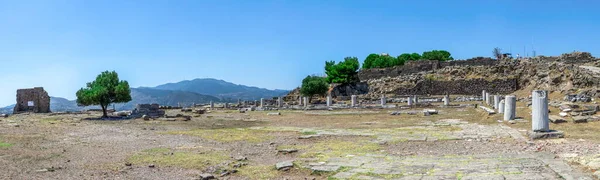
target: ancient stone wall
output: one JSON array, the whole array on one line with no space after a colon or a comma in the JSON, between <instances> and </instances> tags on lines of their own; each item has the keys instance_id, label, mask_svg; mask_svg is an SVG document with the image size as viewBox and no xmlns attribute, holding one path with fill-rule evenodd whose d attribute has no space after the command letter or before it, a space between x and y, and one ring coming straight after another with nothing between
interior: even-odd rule
<instances>
[{"instance_id":1,"label":"ancient stone wall","mask_svg":"<svg viewBox=\"0 0 600 180\"><path fill-rule=\"evenodd\" d=\"M411 61L407 62L404 66L398 66L390 68L380 68L364 69L360 70L358 74L360 81L363 81L385 77L394 77L404 75L417 73L421 72L434 71L438 69L450 66L492 66L498 64L499 61L489 58L485 58L479 57L466 60L460 60L444 62L434 61Z\"/></svg>"},{"instance_id":2,"label":"ancient stone wall","mask_svg":"<svg viewBox=\"0 0 600 180\"><path fill-rule=\"evenodd\" d=\"M512 93L518 89L518 83L517 79L497 79L490 81L483 79L464 79L462 80L445 81L435 80L427 80L419 82L414 87L406 88L403 87L395 89L394 94L401 95L440 95L449 94L472 95L480 95L483 89L493 94L508 94Z\"/></svg>"},{"instance_id":3,"label":"ancient stone wall","mask_svg":"<svg viewBox=\"0 0 600 180\"><path fill-rule=\"evenodd\" d=\"M47 92L41 87L36 87L29 89L18 89L16 97L16 104L14 108L13 114L28 112L39 113L50 113L50 98Z\"/></svg>"},{"instance_id":4,"label":"ancient stone wall","mask_svg":"<svg viewBox=\"0 0 600 180\"><path fill-rule=\"evenodd\" d=\"M140 117L144 115L145 115L152 118L161 117L162 117L165 115L165 111L160 109L160 106L157 104L137 104L132 114L132 116L136 117Z\"/></svg>"}]
</instances>

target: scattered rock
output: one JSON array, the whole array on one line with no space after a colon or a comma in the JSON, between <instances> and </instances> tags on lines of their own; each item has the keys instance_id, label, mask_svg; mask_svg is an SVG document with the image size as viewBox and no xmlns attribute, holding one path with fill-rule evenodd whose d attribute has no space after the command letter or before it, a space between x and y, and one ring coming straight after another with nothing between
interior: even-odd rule
<instances>
[{"instance_id":1,"label":"scattered rock","mask_svg":"<svg viewBox=\"0 0 600 180\"><path fill-rule=\"evenodd\" d=\"M320 135L304 135L306 136L301 136L297 139L310 139L311 138L320 137Z\"/></svg>"},{"instance_id":2,"label":"scattered rock","mask_svg":"<svg viewBox=\"0 0 600 180\"><path fill-rule=\"evenodd\" d=\"M132 166L132 163L128 162L124 164L126 165L124 166Z\"/></svg>"},{"instance_id":3,"label":"scattered rock","mask_svg":"<svg viewBox=\"0 0 600 180\"><path fill-rule=\"evenodd\" d=\"M293 168L293 161L283 161L285 162L280 162L276 164L276 169L282 171L286 171L290 169L292 166Z\"/></svg>"},{"instance_id":4,"label":"scattered rock","mask_svg":"<svg viewBox=\"0 0 600 180\"><path fill-rule=\"evenodd\" d=\"M243 161L247 160L247 157L242 156L239 156L234 158L236 161Z\"/></svg>"},{"instance_id":5,"label":"scattered rock","mask_svg":"<svg viewBox=\"0 0 600 180\"><path fill-rule=\"evenodd\" d=\"M568 116L568 113L564 112L560 112L559 115L559 116L564 117Z\"/></svg>"},{"instance_id":6,"label":"scattered rock","mask_svg":"<svg viewBox=\"0 0 600 180\"><path fill-rule=\"evenodd\" d=\"M151 164L147 167L152 168L156 167L155 166L154 164Z\"/></svg>"},{"instance_id":7,"label":"scattered rock","mask_svg":"<svg viewBox=\"0 0 600 180\"><path fill-rule=\"evenodd\" d=\"M150 117L148 115L144 115L142 116L143 120L147 120L145 121L150 120Z\"/></svg>"},{"instance_id":8,"label":"scattered rock","mask_svg":"<svg viewBox=\"0 0 600 180\"><path fill-rule=\"evenodd\" d=\"M278 152L286 154L295 153L293 152L298 152L298 150L296 149L280 149L282 150L278 150Z\"/></svg>"},{"instance_id":9,"label":"scattered rock","mask_svg":"<svg viewBox=\"0 0 600 180\"><path fill-rule=\"evenodd\" d=\"M512 124L516 124L516 121L512 120L509 120L508 123Z\"/></svg>"},{"instance_id":10,"label":"scattered rock","mask_svg":"<svg viewBox=\"0 0 600 180\"><path fill-rule=\"evenodd\" d=\"M273 115L281 115L281 113L279 112L270 112L272 113L268 113L266 114L270 116Z\"/></svg>"},{"instance_id":11,"label":"scattered rock","mask_svg":"<svg viewBox=\"0 0 600 180\"><path fill-rule=\"evenodd\" d=\"M203 180L208 180L215 179L215 177L211 174L206 173L204 174L200 174L200 179Z\"/></svg>"},{"instance_id":12,"label":"scattered rock","mask_svg":"<svg viewBox=\"0 0 600 180\"><path fill-rule=\"evenodd\" d=\"M571 119L573 119L573 123L586 123L588 118L589 117L581 116L576 116Z\"/></svg>"},{"instance_id":13,"label":"scattered rock","mask_svg":"<svg viewBox=\"0 0 600 180\"><path fill-rule=\"evenodd\" d=\"M0 117L8 118L8 114L0 114Z\"/></svg>"},{"instance_id":14,"label":"scattered rock","mask_svg":"<svg viewBox=\"0 0 600 180\"><path fill-rule=\"evenodd\" d=\"M20 125L18 124L12 124L13 127L20 127Z\"/></svg>"},{"instance_id":15,"label":"scattered rock","mask_svg":"<svg viewBox=\"0 0 600 180\"><path fill-rule=\"evenodd\" d=\"M568 122L565 119L559 116L554 115L550 115L549 118L550 122L555 123L561 123Z\"/></svg>"}]
</instances>

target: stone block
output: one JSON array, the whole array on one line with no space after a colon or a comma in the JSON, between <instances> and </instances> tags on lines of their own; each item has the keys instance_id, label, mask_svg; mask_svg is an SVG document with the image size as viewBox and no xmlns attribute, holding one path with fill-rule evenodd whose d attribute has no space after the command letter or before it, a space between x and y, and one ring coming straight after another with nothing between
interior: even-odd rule
<instances>
[{"instance_id":1,"label":"stone block","mask_svg":"<svg viewBox=\"0 0 600 180\"><path fill-rule=\"evenodd\" d=\"M588 119L588 117L584 116L574 116L576 117L572 117L573 123L586 123Z\"/></svg>"},{"instance_id":2,"label":"stone block","mask_svg":"<svg viewBox=\"0 0 600 180\"><path fill-rule=\"evenodd\" d=\"M562 138L564 137L564 133L562 131L550 130L552 131L543 132L539 132L529 131L528 134L531 139L551 139Z\"/></svg>"},{"instance_id":3,"label":"stone block","mask_svg":"<svg viewBox=\"0 0 600 180\"><path fill-rule=\"evenodd\" d=\"M568 122L565 119L559 116L554 115L550 115L549 118L550 122L555 123L561 123Z\"/></svg>"}]
</instances>

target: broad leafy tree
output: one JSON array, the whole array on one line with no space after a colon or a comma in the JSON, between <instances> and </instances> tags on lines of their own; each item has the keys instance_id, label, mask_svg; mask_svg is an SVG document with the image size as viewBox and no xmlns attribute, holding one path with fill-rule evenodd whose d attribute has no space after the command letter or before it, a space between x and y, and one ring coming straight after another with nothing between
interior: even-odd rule
<instances>
[{"instance_id":1,"label":"broad leafy tree","mask_svg":"<svg viewBox=\"0 0 600 180\"><path fill-rule=\"evenodd\" d=\"M442 50L431 50L433 51L429 51L423 52L423 53L421 58L425 60L431 60L446 61L453 60L453 59L451 55L448 51Z\"/></svg>"},{"instance_id":2,"label":"broad leafy tree","mask_svg":"<svg viewBox=\"0 0 600 180\"><path fill-rule=\"evenodd\" d=\"M301 88L300 89L300 94L304 96L311 97L315 95L325 95L329 89L329 85L326 81L326 78L317 76L307 76L307 77L303 79Z\"/></svg>"},{"instance_id":3,"label":"broad leafy tree","mask_svg":"<svg viewBox=\"0 0 600 180\"><path fill-rule=\"evenodd\" d=\"M359 63L358 58L354 57L346 57L343 61L336 64L335 61L330 61L326 62L325 68L325 72L327 75L326 81L329 83L340 83L344 84L354 82L358 80L357 75L359 67Z\"/></svg>"},{"instance_id":4,"label":"broad leafy tree","mask_svg":"<svg viewBox=\"0 0 600 180\"><path fill-rule=\"evenodd\" d=\"M83 105L87 106L92 105L100 105L103 111L103 117L108 117L106 110L108 105L112 103L123 103L128 102L132 100L130 93L130 89L129 85L127 81L119 81L118 74L114 71L110 72L106 71L98 75L94 81L87 83L86 87L81 89L76 93L77 99L77 103Z\"/></svg>"}]
</instances>

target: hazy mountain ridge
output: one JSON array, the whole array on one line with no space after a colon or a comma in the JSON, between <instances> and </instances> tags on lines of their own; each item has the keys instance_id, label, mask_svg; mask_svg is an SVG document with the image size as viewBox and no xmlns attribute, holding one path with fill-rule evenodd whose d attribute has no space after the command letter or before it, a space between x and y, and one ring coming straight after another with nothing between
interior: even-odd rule
<instances>
[{"instance_id":1,"label":"hazy mountain ridge","mask_svg":"<svg viewBox=\"0 0 600 180\"><path fill-rule=\"evenodd\" d=\"M161 85L154 87L155 89L172 90L176 90L194 92L201 94L212 95L220 98L225 101L237 101L237 99L250 100L256 100L262 98L269 98L286 95L290 90L280 90L278 89L272 90L250 86L241 85L221 80L209 78L205 78L201 79L198 79L188 80L182 81L175 83L169 83Z\"/></svg>"}]
</instances>

